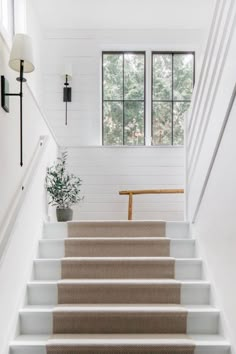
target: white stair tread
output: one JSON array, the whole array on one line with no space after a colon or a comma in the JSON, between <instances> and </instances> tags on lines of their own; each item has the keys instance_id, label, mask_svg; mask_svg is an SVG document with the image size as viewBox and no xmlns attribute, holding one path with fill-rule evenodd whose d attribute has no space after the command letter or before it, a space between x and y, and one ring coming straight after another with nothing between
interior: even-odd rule
<instances>
[{"instance_id":1,"label":"white stair tread","mask_svg":"<svg viewBox=\"0 0 236 354\"><path fill-rule=\"evenodd\" d=\"M99 343L114 344L122 342L133 344L139 343L146 343L154 342L159 343L166 342L170 343L171 342L176 343L185 341L186 342L193 341L196 346L210 346L215 345L229 347L229 342L225 338L219 335L188 335L188 338L184 335L174 335L142 334L94 334L86 334L74 335L70 334L72 335L67 335L67 338L61 338L58 336L57 342L60 342L60 344L77 343L87 343L92 344ZM46 343L50 338L50 342L53 343L53 341L49 335L19 335L15 340L11 342L11 346L43 345L46 345Z\"/></svg>"},{"instance_id":2,"label":"white stair tread","mask_svg":"<svg viewBox=\"0 0 236 354\"><path fill-rule=\"evenodd\" d=\"M195 259L189 258L182 258L176 259L173 257L65 257L63 258L52 259L50 258L41 259L39 258L35 259L35 262L47 262L49 261L54 262L58 262L62 260L68 260L89 261L138 261L148 261L167 260L174 260L177 262L190 262L196 264L196 263L200 263L203 261L199 258L193 258Z\"/></svg>"},{"instance_id":3,"label":"white stair tread","mask_svg":"<svg viewBox=\"0 0 236 354\"><path fill-rule=\"evenodd\" d=\"M178 284L192 286L205 286L210 287L210 283L208 281L200 280L193 281L191 280L186 280L164 279L139 279L141 278L133 279L135 278L129 279L111 279L105 278L107 279L62 279L57 281L49 280L44 280L46 281L35 280L28 283L29 286L49 285L66 284L122 284L174 284Z\"/></svg>"},{"instance_id":4,"label":"white stair tread","mask_svg":"<svg viewBox=\"0 0 236 354\"><path fill-rule=\"evenodd\" d=\"M144 311L148 311L153 312L158 311L162 312L163 311L176 311L185 310L191 313L214 313L219 314L220 312L217 308L207 305L181 305L163 304L165 305L159 304L99 304L82 304L76 305L58 305L54 306L50 305L36 305L26 306L20 310L20 313L42 312L63 311L92 311L90 312L97 311L127 311L131 312Z\"/></svg>"},{"instance_id":5,"label":"white stair tread","mask_svg":"<svg viewBox=\"0 0 236 354\"><path fill-rule=\"evenodd\" d=\"M174 258L172 257L65 257L61 259L64 260L70 260L89 261L130 261L149 261L164 260L162 261L169 260L174 260Z\"/></svg>"},{"instance_id":6,"label":"white stair tread","mask_svg":"<svg viewBox=\"0 0 236 354\"><path fill-rule=\"evenodd\" d=\"M50 238L44 239L42 239L38 242L43 243L50 243L48 242L62 243L66 240L72 240L91 241L107 241L118 240L122 241L126 240L133 241L146 241L151 240L149 241L160 240L170 240L171 242L175 242L179 243L182 242L191 243L195 243L195 239L193 238L189 239L183 238L175 239L171 239L167 237L157 237L153 236L155 237L76 237L61 239Z\"/></svg>"}]
</instances>

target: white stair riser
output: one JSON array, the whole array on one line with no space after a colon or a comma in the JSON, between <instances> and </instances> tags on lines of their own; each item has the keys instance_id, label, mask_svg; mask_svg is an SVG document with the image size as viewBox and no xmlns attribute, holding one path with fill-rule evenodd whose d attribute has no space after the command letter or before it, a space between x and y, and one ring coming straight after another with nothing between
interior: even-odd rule
<instances>
[{"instance_id":1,"label":"white stair riser","mask_svg":"<svg viewBox=\"0 0 236 354\"><path fill-rule=\"evenodd\" d=\"M20 314L21 334L52 334L52 311L45 311L22 311ZM188 313L187 322L187 334L218 334L218 324L219 316L218 312L198 312L194 311Z\"/></svg>"},{"instance_id":2,"label":"white stair riser","mask_svg":"<svg viewBox=\"0 0 236 354\"><path fill-rule=\"evenodd\" d=\"M198 260L183 260L177 259L175 265L175 280L200 280L202 277L202 263ZM61 260L36 260L34 264L34 272L35 280L57 280L61 279Z\"/></svg>"},{"instance_id":3,"label":"white stair riser","mask_svg":"<svg viewBox=\"0 0 236 354\"><path fill-rule=\"evenodd\" d=\"M51 258L53 259L60 258L64 257L65 253L64 240L42 240L39 244L39 257L42 258ZM171 240L170 247L170 256L176 258L193 258L195 255L195 244L194 240ZM109 254L106 255L109 256Z\"/></svg>"},{"instance_id":4,"label":"white stair riser","mask_svg":"<svg viewBox=\"0 0 236 354\"><path fill-rule=\"evenodd\" d=\"M196 346L194 353L195 354L230 354L230 350L229 346L221 346L213 345L211 346L206 346L208 347L200 346ZM44 354L43 352L42 354Z\"/></svg>"},{"instance_id":5,"label":"white stair riser","mask_svg":"<svg viewBox=\"0 0 236 354\"><path fill-rule=\"evenodd\" d=\"M46 354L46 346L38 345L32 345L28 344L30 345L12 345L10 350L10 354Z\"/></svg>"},{"instance_id":6,"label":"white stair riser","mask_svg":"<svg viewBox=\"0 0 236 354\"><path fill-rule=\"evenodd\" d=\"M44 284L40 285L30 284L28 286L28 305L56 305L58 302L57 284ZM187 284L183 284L181 287L181 305L208 305L210 296L210 289L209 285L193 284L195 285Z\"/></svg>"},{"instance_id":7,"label":"white stair riser","mask_svg":"<svg viewBox=\"0 0 236 354\"><path fill-rule=\"evenodd\" d=\"M10 354L46 354L46 351L45 346L22 345L23 346L17 345L12 345ZM210 345L206 347L199 345L200 346L196 346L194 354L229 354L229 346L219 345L220 346L214 345Z\"/></svg>"},{"instance_id":8,"label":"white stair riser","mask_svg":"<svg viewBox=\"0 0 236 354\"><path fill-rule=\"evenodd\" d=\"M189 224L184 222L167 222L166 225L166 237L173 238L173 239L177 238L189 238ZM67 237L67 223L63 223L61 222L59 223L46 223L44 226L44 238L47 238L62 239Z\"/></svg>"}]
</instances>

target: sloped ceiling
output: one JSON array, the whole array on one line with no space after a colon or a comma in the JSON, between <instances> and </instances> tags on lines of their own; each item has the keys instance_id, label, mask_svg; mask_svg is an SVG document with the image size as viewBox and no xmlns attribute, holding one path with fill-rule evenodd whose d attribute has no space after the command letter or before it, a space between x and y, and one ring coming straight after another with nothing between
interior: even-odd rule
<instances>
[{"instance_id":1,"label":"sloped ceiling","mask_svg":"<svg viewBox=\"0 0 236 354\"><path fill-rule=\"evenodd\" d=\"M46 29L71 29L75 28L92 29L103 29L107 28L128 29L177 28L181 29L204 28L208 26L214 6L215 0L39 0L32 0L37 14L42 26Z\"/></svg>"}]
</instances>

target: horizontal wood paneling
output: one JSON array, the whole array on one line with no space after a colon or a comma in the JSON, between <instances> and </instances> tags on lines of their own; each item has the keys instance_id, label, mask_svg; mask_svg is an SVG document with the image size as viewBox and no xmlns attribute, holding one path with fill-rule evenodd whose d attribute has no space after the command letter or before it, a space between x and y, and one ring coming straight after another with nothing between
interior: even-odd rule
<instances>
[{"instance_id":1,"label":"horizontal wood paneling","mask_svg":"<svg viewBox=\"0 0 236 354\"><path fill-rule=\"evenodd\" d=\"M82 178L81 194L86 198L75 209L75 218L80 220L99 219L97 220L127 219L128 197L118 195L120 190L133 189L184 188L184 153L183 148L168 147L159 149L155 147L128 147L130 148L118 147L80 147L68 149L68 166L69 170ZM148 219L183 220L184 216L184 195L176 194L178 195L146 195L134 196L134 219Z\"/></svg>"},{"instance_id":2,"label":"horizontal wood paneling","mask_svg":"<svg viewBox=\"0 0 236 354\"><path fill-rule=\"evenodd\" d=\"M156 29L156 30L61 30L46 32L43 47L44 54L43 61L43 79L45 83L44 96L44 110L61 146L68 147L69 151L69 166L71 171L79 175L83 180L82 192L85 196L85 200L75 211L76 217L80 219L127 219L127 197L118 195L119 190L134 189L184 188L184 166L183 149L175 147L147 147L123 148L119 147L107 148L98 147L101 143L101 51L109 50L196 50L197 63L200 59L201 47L205 31L197 30ZM184 203L184 195L148 196L135 196L134 207L134 218L177 220L183 219ZM72 102L68 104L68 125L65 127L65 105L62 98L64 79L63 80L64 67L68 62L72 65L73 75L71 84L72 88ZM147 129L147 136L151 131Z\"/></svg>"},{"instance_id":3,"label":"horizontal wood paneling","mask_svg":"<svg viewBox=\"0 0 236 354\"><path fill-rule=\"evenodd\" d=\"M199 54L201 51L201 47L204 36L204 30L161 29L147 30L66 30L59 30L45 32L43 44L43 56L42 60L44 89L43 94L44 110L48 118L50 124L54 129L60 145L71 145L76 146L87 145L101 145L101 54L103 50L194 50ZM72 102L68 104L68 126L65 128L63 112L65 112L65 106L62 96L64 80L63 76L65 64L72 64L73 75L71 84L72 88ZM150 127L147 131L147 135L150 135ZM196 55L197 61L199 60L199 55Z\"/></svg>"}]
</instances>

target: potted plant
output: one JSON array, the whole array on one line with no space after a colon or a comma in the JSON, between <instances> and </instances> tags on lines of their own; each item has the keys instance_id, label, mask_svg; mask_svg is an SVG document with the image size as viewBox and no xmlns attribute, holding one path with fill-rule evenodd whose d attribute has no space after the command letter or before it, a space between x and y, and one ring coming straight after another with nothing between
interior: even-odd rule
<instances>
[{"instance_id":1,"label":"potted plant","mask_svg":"<svg viewBox=\"0 0 236 354\"><path fill-rule=\"evenodd\" d=\"M58 157L56 161L53 166L47 168L45 184L46 189L49 195L49 204L56 207L57 220L61 222L64 221L68 221L72 220L73 216L73 211L71 208L71 206L76 204L83 199L80 194L81 179L73 174L68 173L66 169L67 156L67 152L62 152L61 157Z\"/></svg>"}]
</instances>

